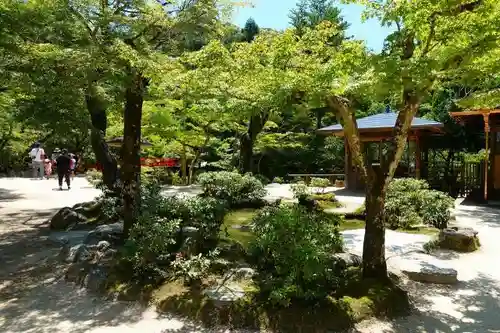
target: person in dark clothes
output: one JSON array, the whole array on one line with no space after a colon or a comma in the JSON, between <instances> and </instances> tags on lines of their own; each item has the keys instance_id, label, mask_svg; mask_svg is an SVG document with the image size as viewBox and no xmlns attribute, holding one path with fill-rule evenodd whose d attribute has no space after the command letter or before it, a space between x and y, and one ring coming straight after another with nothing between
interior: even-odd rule
<instances>
[{"instance_id":1,"label":"person in dark clothes","mask_svg":"<svg viewBox=\"0 0 500 333\"><path fill-rule=\"evenodd\" d=\"M56 162L56 166L58 177L59 189L62 190L62 188L63 178L64 178L69 190L70 188L70 166L71 158L68 153L67 149L63 149L61 155L57 157Z\"/></svg>"}]
</instances>

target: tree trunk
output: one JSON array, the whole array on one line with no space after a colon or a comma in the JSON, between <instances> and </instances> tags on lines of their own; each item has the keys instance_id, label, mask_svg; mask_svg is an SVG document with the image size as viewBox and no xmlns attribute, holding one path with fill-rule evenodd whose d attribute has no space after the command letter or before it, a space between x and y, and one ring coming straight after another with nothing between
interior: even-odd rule
<instances>
[{"instance_id":1,"label":"tree trunk","mask_svg":"<svg viewBox=\"0 0 500 333\"><path fill-rule=\"evenodd\" d=\"M91 132L91 143L97 162L102 166L103 182L111 191L116 191L116 184L118 176L118 170L116 158L111 153L104 137L105 137L107 126L107 119L106 110L104 107L102 102L94 91L94 87L90 86L87 91L85 97L87 108L91 118L92 127Z\"/></svg>"},{"instance_id":2,"label":"tree trunk","mask_svg":"<svg viewBox=\"0 0 500 333\"><path fill-rule=\"evenodd\" d=\"M387 268L385 258L385 225L384 212L386 189L384 175L378 175L375 179L370 181L366 188L366 215L365 234L363 246L363 278L374 278L379 280L383 280L387 279Z\"/></svg>"},{"instance_id":3,"label":"tree trunk","mask_svg":"<svg viewBox=\"0 0 500 333\"><path fill-rule=\"evenodd\" d=\"M124 135L121 153L122 160L121 177L123 189L122 193L123 197L124 213L124 238L128 237L130 230L136 222L139 214L140 204L140 174L141 168L140 159L141 129L143 96L148 81L139 73L132 70L130 77L131 81L128 85L125 94L124 125Z\"/></svg>"},{"instance_id":4,"label":"tree trunk","mask_svg":"<svg viewBox=\"0 0 500 333\"><path fill-rule=\"evenodd\" d=\"M187 184L188 180L187 169L187 156L186 147L184 144L183 147L181 158L181 176L183 184Z\"/></svg>"},{"instance_id":5,"label":"tree trunk","mask_svg":"<svg viewBox=\"0 0 500 333\"><path fill-rule=\"evenodd\" d=\"M253 149L256 139L258 135L263 129L269 117L268 113L260 113L251 117L248 125L247 132L241 137L240 142L240 157L239 168L241 173L253 172Z\"/></svg>"}]
</instances>

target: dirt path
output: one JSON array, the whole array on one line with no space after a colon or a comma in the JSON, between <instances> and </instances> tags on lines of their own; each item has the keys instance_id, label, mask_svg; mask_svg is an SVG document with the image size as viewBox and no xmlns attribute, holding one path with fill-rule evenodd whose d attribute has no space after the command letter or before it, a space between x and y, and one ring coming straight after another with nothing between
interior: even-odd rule
<instances>
[{"instance_id":1,"label":"dirt path","mask_svg":"<svg viewBox=\"0 0 500 333\"><path fill-rule=\"evenodd\" d=\"M392 322L383 322L375 320L360 324L355 332L364 333L418 333L422 332L445 333L451 332L464 333L500 333L500 210L491 208L463 205L458 201L456 212L457 218L455 225L474 228L479 232L478 236L481 242L481 249L471 254L446 253L431 257L416 254L410 255L406 258L418 262L427 262L441 266L455 268L458 272L459 283L455 286L443 286L415 283L408 283L408 288L418 311L407 318L400 318ZM390 251L390 240L386 250ZM388 259L389 266L392 259Z\"/></svg>"}]
</instances>

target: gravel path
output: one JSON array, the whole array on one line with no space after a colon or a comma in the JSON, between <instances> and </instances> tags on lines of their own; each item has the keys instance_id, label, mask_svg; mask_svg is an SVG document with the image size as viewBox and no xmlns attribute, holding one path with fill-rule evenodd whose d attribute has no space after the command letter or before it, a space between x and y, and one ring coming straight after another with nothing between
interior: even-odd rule
<instances>
[{"instance_id":1,"label":"gravel path","mask_svg":"<svg viewBox=\"0 0 500 333\"><path fill-rule=\"evenodd\" d=\"M152 309L129 303L107 301L88 294L74 285L65 283L61 278L62 267L55 257L59 250L48 238L49 234L45 222L58 208L93 199L99 192L91 187L83 178L77 178L70 192L54 191L55 181L35 181L20 178L12 179L0 179L0 275L0 332L53 333L61 332L122 333L158 333L231 332L227 330L208 330L175 317L159 315ZM457 210L457 224L474 227L479 233L482 245L481 250L473 254L451 255L443 253L438 258L416 253L405 254L410 250L418 247L427 240L427 236L403 234L388 231L386 240L389 265L394 272L407 265L418 265L429 263L456 268L459 272L460 285L452 287L441 287L412 283L407 283L419 312L407 318L402 318L393 322L371 321L361 323L353 332L365 333L434 332L500 332L500 267L498 257L500 253L500 213L496 210L471 206L460 206ZM354 251L361 251L363 230L345 232L346 245ZM289 188L285 185L273 185L268 188L271 196L290 197ZM352 206L362 204L362 197L339 193L338 198ZM172 194L182 191L191 194L198 193L196 188L170 189L164 192Z\"/></svg>"}]
</instances>

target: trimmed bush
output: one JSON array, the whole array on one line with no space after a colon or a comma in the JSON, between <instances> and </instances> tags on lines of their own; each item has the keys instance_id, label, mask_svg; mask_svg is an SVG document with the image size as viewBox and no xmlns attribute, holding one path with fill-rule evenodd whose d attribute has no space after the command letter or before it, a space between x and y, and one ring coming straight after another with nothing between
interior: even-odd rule
<instances>
[{"instance_id":1,"label":"trimmed bush","mask_svg":"<svg viewBox=\"0 0 500 333\"><path fill-rule=\"evenodd\" d=\"M385 204L385 214L387 226L392 229L396 229L400 228L407 229L415 225L424 224L428 224L440 229L445 229L450 218L450 211L454 204L454 199L442 192L429 189L428 183L424 180L418 180L410 178L394 179L389 186Z\"/></svg>"},{"instance_id":2,"label":"trimmed bush","mask_svg":"<svg viewBox=\"0 0 500 333\"><path fill-rule=\"evenodd\" d=\"M305 198L310 194L309 189L309 187L305 184L306 183L302 181L291 185L291 190L295 199L299 199L300 200Z\"/></svg>"},{"instance_id":3,"label":"trimmed bush","mask_svg":"<svg viewBox=\"0 0 500 333\"><path fill-rule=\"evenodd\" d=\"M195 197L186 199L173 197L166 198L160 194L161 188L153 182L141 187L141 209L138 221L133 227L127 240L122 253L122 260L126 265L123 269L127 271L133 279L151 283L159 282L170 274L171 264L178 255L182 255L182 260L190 262L191 256L195 256L208 254L217 247L220 229L227 211L226 202L213 198ZM197 228L196 235L190 239L184 234L183 227Z\"/></svg>"},{"instance_id":4,"label":"trimmed bush","mask_svg":"<svg viewBox=\"0 0 500 333\"><path fill-rule=\"evenodd\" d=\"M331 184L329 180L325 178L312 178L310 182L310 186L319 189L317 188L321 189L321 193L324 193L326 187L330 186Z\"/></svg>"},{"instance_id":5,"label":"trimmed bush","mask_svg":"<svg viewBox=\"0 0 500 333\"><path fill-rule=\"evenodd\" d=\"M281 177L274 177L272 183L281 184L283 184L285 182L283 178Z\"/></svg>"},{"instance_id":6,"label":"trimmed bush","mask_svg":"<svg viewBox=\"0 0 500 333\"><path fill-rule=\"evenodd\" d=\"M263 204L263 199L267 193L261 181L249 174L242 175L234 172L221 171L223 172L207 172L202 174L198 177L198 181L203 190L203 196L210 197L226 201L231 208L242 207L249 207L261 205Z\"/></svg>"},{"instance_id":7,"label":"trimmed bush","mask_svg":"<svg viewBox=\"0 0 500 333\"><path fill-rule=\"evenodd\" d=\"M253 220L255 239L250 243L249 252L260 273L260 289L274 304L289 305L292 299L314 300L323 299L339 285L339 277L332 268L332 254L342 250L343 241L337 228L342 218L334 214L327 214L320 211L309 211L299 205L282 205L278 207L266 207Z\"/></svg>"}]
</instances>

